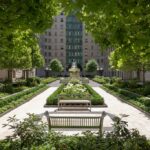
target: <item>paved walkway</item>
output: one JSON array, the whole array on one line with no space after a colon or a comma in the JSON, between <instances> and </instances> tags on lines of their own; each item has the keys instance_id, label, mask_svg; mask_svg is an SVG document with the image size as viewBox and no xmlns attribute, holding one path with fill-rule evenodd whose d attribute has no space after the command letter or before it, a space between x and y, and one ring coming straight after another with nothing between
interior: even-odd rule
<instances>
[{"instance_id":1,"label":"paved walkway","mask_svg":"<svg viewBox=\"0 0 150 150\"><path fill-rule=\"evenodd\" d=\"M50 84L48 85L50 86L54 86L52 87L51 87L46 90L42 93L38 95L26 103L15 109L5 115L0 118L0 139L2 139L11 134L11 132L9 129L5 127L6 128L1 127L3 126L3 124L7 123L7 120L8 118L14 116L15 114L18 119L22 119L26 117L27 117L27 113L33 113L37 114L45 112L47 110L49 110L49 108L44 108L43 106L45 105L47 97L53 93L58 87L60 85L59 82L60 81L56 81ZM57 109L55 108L51 108L51 111Z\"/></svg>"},{"instance_id":2,"label":"paved walkway","mask_svg":"<svg viewBox=\"0 0 150 150\"><path fill-rule=\"evenodd\" d=\"M107 108L92 108L92 112L94 112L96 113L92 115L97 115L96 112L103 111L104 110L113 114L120 116L120 114L125 114L130 116L127 117L122 119L128 121L129 128L137 128L140 132L141 134L146 135L150 140L150 118L149 118L143 113L129 105L120 101L115 97L105 91L99 87L100 85L92 81L91 80L89 84L90 84L96 92L97 92L103 97L105 102L108 106ZM8 118L9 117L15 115L18 119L22 119L26 117L27 115L27 113L32 113L39 114L45 112L46 110L51 111L53 111L57 109L58 108L45 108L43 107L46 101L47 97L53 93L58 87L60 85L59 82L60 81L56 81L48 86L52 86L42 93L38 95L32 99L28 102L10 112L0 118L0 139L2 139L11 134L11 131L6 128L2 128L2 125L6 123ZM65 131L63 133L68 135L80 133L84 130L74 129L65 129ZM111 121L109 117L106 117L104 120L104 129L106 130L110 128L111 128L112 121ZM64 114L58 113L58 115L62 115ZM78 115L75 113L71 113L76 115Z\"/></svg>"},{"instance_id":3,"label":"paved walkway","mask_svg":"<svg viewBox=\"0 0 150 150\"><path fill-rule=\"evenodd\" d=\"M100 110L104 110L111 113L116 115L121 116L121 114L125 114L130 116L127 117L122 119L128 122L128 126L130 129L135 128L137 128L139 130L140 134L145 135L150 139L150 117L149 117L140 111L133 107L119 100L114 96L108 93L99 87L99 84L96 83L92 81L89 82L91 83L89 83L97 93L98 93L103 97L105 102L108 106L107 108L103 108Z\"/></svg>"}]
</instances>

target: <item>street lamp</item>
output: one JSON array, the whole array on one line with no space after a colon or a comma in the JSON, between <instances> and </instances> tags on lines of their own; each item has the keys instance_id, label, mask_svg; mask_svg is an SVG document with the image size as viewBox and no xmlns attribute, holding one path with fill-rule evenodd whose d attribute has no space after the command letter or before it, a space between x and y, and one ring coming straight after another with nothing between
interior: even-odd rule
<instances>
[{"instance_id":1,"label":"street lamp","mask_svg":"<svg viewBox=\"0 0 150 150\"><path fill-rule=\"evenodd\" d=\"M49 68L47 67L45 67L45 76L48 77L48 72Z\"/></svg>"},{"instance_id":2,"label":"street lamp","mask_svg":"<svg viewBox=\"0 0 150 150\"><path fill-rule=\"evenodd\" d=\"M103 76L103 68L101 66L100 71L100 75Z\"/></svg>"}]
</instances>

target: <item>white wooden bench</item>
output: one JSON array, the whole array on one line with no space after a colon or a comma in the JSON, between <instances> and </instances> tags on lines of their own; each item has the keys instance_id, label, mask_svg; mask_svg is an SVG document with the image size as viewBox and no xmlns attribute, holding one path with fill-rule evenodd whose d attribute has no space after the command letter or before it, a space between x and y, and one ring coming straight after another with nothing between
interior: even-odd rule
<instances>
[{"instance_id":1,"label":"white wooden bench","mask_svg":"<svg viewBox=\"0 0 150 150\"><path fill-rule=\"evenodd\" d=\"M89 110L90 109L91 111L91 101L89 100L59 100L58 103L58 110Z\"/></svg>"}]
</instances>

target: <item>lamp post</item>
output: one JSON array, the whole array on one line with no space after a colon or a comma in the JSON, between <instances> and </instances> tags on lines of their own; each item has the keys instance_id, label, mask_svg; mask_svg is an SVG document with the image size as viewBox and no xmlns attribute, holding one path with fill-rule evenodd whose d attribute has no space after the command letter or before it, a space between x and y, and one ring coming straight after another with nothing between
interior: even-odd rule
<instances>
[{"instance_id":1,"label":"lamp post","mask_svg":"<svg viewBox=\"0 0 150 150\"><path fill-rule=\"evenodd\" d=\"M101 66L100 71L100 75L103 76L103 68Z\"/></svg>"},{"instance_id":2,"label":"lamp post","mask_svg":"<svg viewBox=\"0 0 150 150\"><path fill-rule=\"evenodd\" d=\"M48 77L48 72L49 68L47 66L45 69L45 76Z\"/></svg>"}]
</instances>

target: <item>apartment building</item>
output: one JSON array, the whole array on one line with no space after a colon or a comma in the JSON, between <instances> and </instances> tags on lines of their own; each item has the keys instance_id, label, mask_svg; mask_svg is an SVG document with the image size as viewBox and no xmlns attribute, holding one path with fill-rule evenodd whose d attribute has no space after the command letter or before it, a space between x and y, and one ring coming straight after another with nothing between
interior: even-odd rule
<instances>
[{"instance_id":1,"label":"apartment building","mask_svg":"<svg viewBox=\"0 0 150 150\"><path fill-rule=\"evenodd\" d=\"M49 65L50 61L55 58L59 59L62 63L65 69L62 75L68 74L67 73L68 69L71 65L73 61L77 61L76 62L82 73L83 68L84 68L86 63L91 59L95 59L99 65L98 70L99 73L104 75L105 76L117 76L122 78L125 79L135 78L136 74L133 72L126 72L118 71L110 69L109 64L108 57L110 53L113 49L109 48L104 51L100 50L101 49L99 45L95 43L95 42L91 34L86 32L85 25L80 21L73 15L65 16L64 13L59 14L61 15L55 17L54 20L53 26L45 31L44 33L39 36L39 42L41 49L42 55L44 56L45 60L45 67L40 69L37 69L37 76L45 76L47 71L51 72L47 70ZM149 79L149 74L147 71L146 75L146 79L150 80Z\"/></svg>"}]
</instances>

